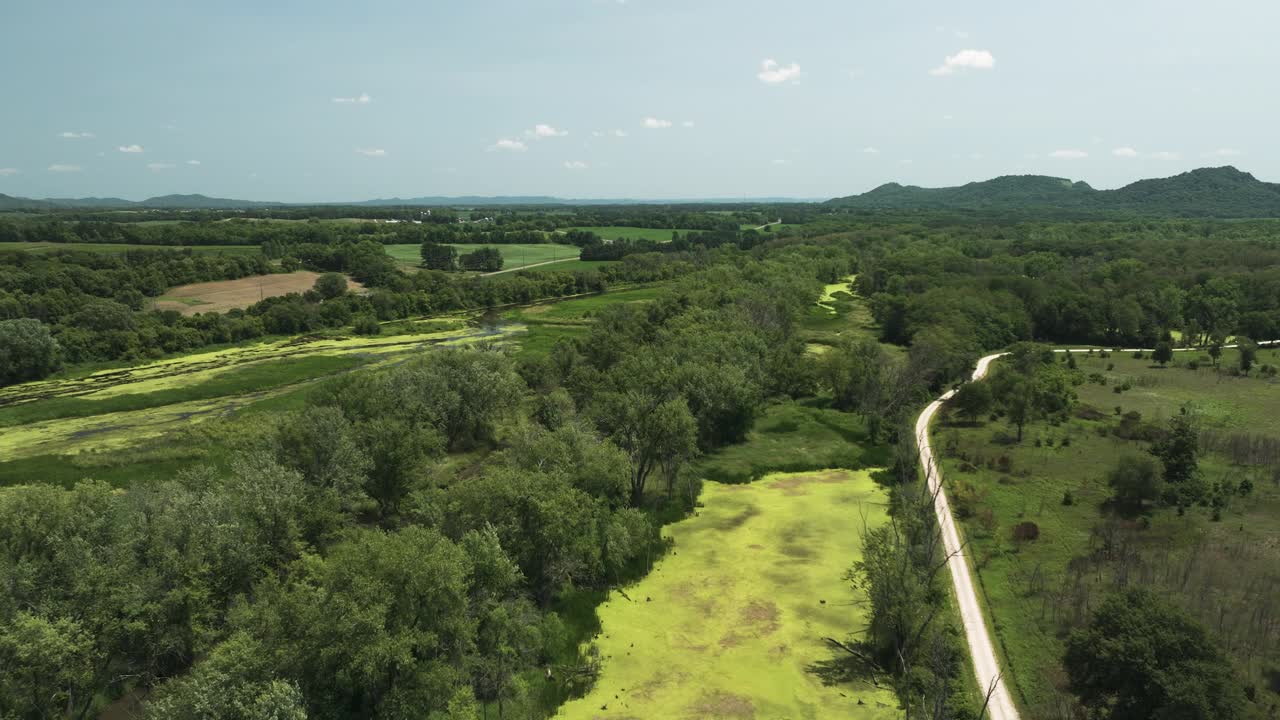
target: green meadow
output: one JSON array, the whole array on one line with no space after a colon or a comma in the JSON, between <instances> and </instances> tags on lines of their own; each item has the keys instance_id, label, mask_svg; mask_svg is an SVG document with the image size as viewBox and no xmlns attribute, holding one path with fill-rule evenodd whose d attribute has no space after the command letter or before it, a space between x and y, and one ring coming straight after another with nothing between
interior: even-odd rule
<instances>
[{"instance_id":1,"label":"green meadow","mask_svg":"<svg viewBox=\"0 0 1280 720\"><path fill-rule=\"evenodd\" d=\"M501 253L504 260L503 270L554 260L577 259L580 253L579 248L571 245L548 243L540 244L499 244L495 245L473 244L453 244L460 255L488 247L496 247ZM421 244L392 244L385 246L385 252L398 262L405 265L418 266L421 262Z\"/></svg>"},{"instance_id":2,"label":"green meadow","mask_svg":"<svg viewBox=\"0 0 1280 720\"><path fill-rule=\"evenodd\" d=\"M1028 425L1021 445L1007 441L1014 431L1001 419L972 424L948 420L934 426L933 447L942 449L944 474L954 509L961 521L1014 698L1034 717L1045 716L1059 701L1065 679L1061 665L1065 633L1118 582L1140 583L1182 605L1213 629L1246 675L1265 685L1267 660L1248 656L1253 634L1247 627L1249 617L1224 613L1222 608L1266 605L1268 583L1280 582L1280 550L1273 539L1280 534L1280 477L1270 465L1240 462L1225 449L1228 442L1258 445L1280 441L1280 383L1259 377L1232 377L1225 369L1238 362L1235 351L1224 351L1219 373L1198 353L1178 353L1167 369L1124 353L1074 355L1081 372L1092 379L1078 386L1079 407L1067 422L1039 422ZM1232 496L1216 518L1211 508L1196 506L1182 514L1169 507L1149 507L1137 515L1118 514L1110 505L1111 491L1105 478L1122 455L1146 455L1149 443L1120 436L1121 416L1132 412L1147 427L1161 428L1184 407L1195 416L1204 449L1199 471L1208 484L1252 482L1249 496ZM1013 526L1028 522L1038 526L1039 539L1019 542L1012 537ZM1260 351L1258 365L1277 362L1275 350Z\"/></svg>"},{"instance_id":3,"label":"green meadow","mask_svg":"<svg viewBox=\"0 0 1280 720\"><path fill-rule=\"evenodd\" d=\"M598 608L602 628L595 642L602 659L602 672L591 693L563 705L557 718L893 718L899 716L893 691L862 681L830 681L816 669L836 657L822 638L843 637L866 622L866 607L842 576L859 555L862 529L886 522L885 496L866 471L829 470L809 473L772 475L749 485L706 484L696 514L664 528L673 548L642 581L615 592Z\"/></svg>"}]
</instances>

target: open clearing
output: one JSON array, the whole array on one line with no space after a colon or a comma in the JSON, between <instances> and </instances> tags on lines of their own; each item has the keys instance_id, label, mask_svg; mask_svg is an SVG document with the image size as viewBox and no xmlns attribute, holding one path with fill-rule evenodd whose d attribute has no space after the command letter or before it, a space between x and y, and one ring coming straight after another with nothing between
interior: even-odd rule
<instances>
[{"instance_id":1,"label":"open clearing","mask_svg":"<svg viewBox=\"0 0 1280 720\"><path fill-rule=\"evenodd\" d=\"M603 671L592 692L563 706L557 717L585 719L608 718L890 718L899 716L893 692L861 681L826 684L814 670L837 657L821 638L842 638L865 623L865 609L842 576L860 555L862 525L885 523L885 496L866 472L829 470L804 474L772 475L751 485L706 484L698 513L667 527L663 533L674 541L673 551L641 582L614 594L598 609L603 629L595 641L601 652Z\"/></svg>"},{"instance_id":2,"label":"open clearing","mask_svg":"<svg viewBox=\"0 0 1280 720\"><path fill-rule=\"evenodd\" d=\"M320 273L308 271L299 271L291 273L254 276L232 280L190 284L172 288L154 301L153 308L157 310L176 310L185 316L203 312L224 312L231 309L245 308L265 298L304 292L313 286ZM348 278L349 289L356 291L364 289L361 284Z\"/></svg>"},{"instance_id":3,"label":"open clearing","mask_svg":"<svg viewBox=\"0 0 1280 720\"><path fill-rule=\"evenodd\" d=\"M580 249L573 245L549 243L535 244L451 244L461 255L483 248L491 247L499 249L504 261L503 269L511 269L553 260L576 259L580 254ZM392 244L385 246L385 252L402 265L417 267L421 262L421 244Z\"/></svg>"}]
</instances>

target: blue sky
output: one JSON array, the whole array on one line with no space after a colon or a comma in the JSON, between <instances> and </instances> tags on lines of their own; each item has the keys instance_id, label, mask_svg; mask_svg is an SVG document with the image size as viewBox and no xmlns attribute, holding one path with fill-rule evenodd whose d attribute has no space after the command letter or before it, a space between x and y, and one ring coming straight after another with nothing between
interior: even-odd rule
<instances>
[{"instance_id":1,"label":"blue sky","mask_svg":"<svg viewBox=\"0 0 1280 720\"><path fill-rule=\"evenodd\" d=\"M1040 173L1082 179L1102 188L1206 165L1234 164L1267 180L1280 180L1277 143L1280 4L1272 0L1079 0L1067 4L996 0L963 3L934 1L584 0L353 2L274 0L68 2L13 3L0 26L0 193L38 197L116 196L134 199L176 192L293 201L474 194L657 198L767 196L826 197L864 191L886 181L938 186L1012 173Z\"/></svg>"}]
</instances>

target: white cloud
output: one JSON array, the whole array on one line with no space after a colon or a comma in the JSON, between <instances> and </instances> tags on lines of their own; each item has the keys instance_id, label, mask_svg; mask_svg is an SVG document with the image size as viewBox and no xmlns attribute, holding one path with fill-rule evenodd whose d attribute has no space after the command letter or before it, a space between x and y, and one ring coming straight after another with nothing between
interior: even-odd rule
<instances>
[{"instance_id":1,"label":"white cloud","mask_svg":"<svg viewBox=\"0 0 1280 720\"><path fill-rule=\"evenodd\" d=\"M565 161L563 164L564 168L572 170L588 169L588 163L581 161L575 160L573 161Z\"/></svg>"},{"instance_id":2,"label":"white cloud","mask_svg":"<svg viewBox=\"0 0 1280 720\"><path fill-rule=\"evenodd\" d=\"M1120 147L1113 149L1112 154L1117 157L1126 158L1133 158L1138 157L1139 153L1132 147L1124 146L1126 147Z\"/></svg>"},{"instance_id":3,"label":"white cloud","mask_svg":"<svg viewBox=\"0 0 1280 720\"><path fill-rule=\"evenodd\" d=\"M527 146L522 141L504 138L498 140L487 149L490 151L500 151L523 152L527 150Z\"/></svg>"},{"instance_id":4,"label":"white cloud","mask_svg":"<svg viewBox=\"0 0 1280 720\"><path fill-rule=\"evenodd\" d=\"M159 172L165 170L172 169L177 166L171 163L159 162L148 163L147 168L155 172Z\"/></svg>"},{"instance_id":5,"label":"white cloud","mask_svg":"<svg viewBox=\"0 0 1280 720\"><path fill-rule=\"evenodd\" d=\"M695 127L695 122L691 120L682 121L681 126L685 128L691 128Z\"/></svg>"},{"instance_id":6,"label":"white cloud","mask_svg":"<svg viewBox=\"0 0 1280 720\"><path fill-rule=\"evenodd\" d=\"M1159 151L1151 154L1152 158L1160 160L1176 160L1180 158L1180 153L1169 151Z\"/></svg>"},{"instance_id":7,"label":"white cloud","mask_svg":"<svg viewBox=\"0 0 1280 720\"><path fill-rule=\"evenodd\" d=\"M771 164L778 165L784 165L788 162L784 159L774 159Z\"/></svg>"},{"instance_id":8,"label":"white cloud","mask_svg":"<svg viewBox=\"0 0 1280 720\"><path fill-rule=\"evenodd\" d=\"M367 104L371 103L371 97L366 93L362 93L361 95L354 97L336 97L332 98L332 103L343 104Z\"/></svg>"},{"instance_id":9,"label":"white cloud","mask_svg":"<svg viewBox=\"0 0 1280 720\"><path fill-rule=\"evenodd\" d=\"M1087 158L1089 153L1076 149L1061 149L1049 153L1049 157L1056 159L1062 159L1073 160Z\"/></svg>"},{"instance_id":10,"label":"white cloud","mask_svg":"<svg viewBox=\"0 0 1280 720\"><path fill-rule=\"evenodd\" d=\"M552 126L545 124L538 124L531 130L524 131L526 136L539 139L557 137L562 137L568 135L567 131L557 129Z\"/></svg>"},{"instance_id":11,"label":"white cloud","mask_svg":"<svg viewBox=\"0 0 1280 720\"><path fill-rule=\"evenodd\" d=\"M988 70L994 68L995 60L992 54L986 50L965 49L945 58L943 64L929 71L932 76L945 76L954 74L959 69Z\"/></svg>"},{"instance_id":12,"label":"white cloud","mask_svg":"<svg viewBox=\"0 0 1280 720\"><path fill-rule=\"evenodd\" d=\"M671 121L661 119L653 117L645 117L642 121L642 126L647 129L662 129L669 128L673 125Z\"/></svg>"},{"instance_id":13,"label":"white cloud","mask_svg":"<svg viewBox=\"0 0 1280 720\"><path fill-rule=\"evenodd\" d=\"M87 139L96 137L93 132L82 132L66 131L59 134L59 137L67 139Z\"/></svg>"},{"instance_id":14,"label":"white cloud","mask_svg":"<svg viewBox=\"0 0 1280 720\"><path fill-rule=\"evenodd\" d=\"M141 145L135 144L120 146L118 148L119 152L126 153L140 153L144 152L144 148Z\"/></svg>"},{"instance_id":15,"label":"white cloud","mask_svg":"<svg viewBox=\"0 0 1280 720\"><path fill-rule=\"evenodd\" d=\"M969 159L977 161L984 159L984 155L978 152L974 152L969 155Z\"/></svg>"},{"instance_id":16,"label":"white cloud","mask_svg":"<svg viewBox=\"0 0 1280 720\"><path fill-rule=\"evenodd\" d=\"M777 84L796 79L801 73L801 67L795 62L783 67L775 60L770 58L762 61L760 71L757 75L758 79L767 84Z\"/></svg>"},{"instance_id":17,"label":"white cloud","mask_svg":"<svg viewBox=\"0 0 1280 720\"><path fill-rule=\"evenodd\" d=\"M83 169L78 165L62 164L53 164L48 167L48 172L62 173L79 172Z\"/></svg>"},{"instance_id":18,"label":"white cloud","mask_svg":"<svg viewBox=\"0 0 1280 720\"><path fill-rule=\"evenodd\" d=\"M384 157L388 154L383 148L356 148L355 152L368 157Z\"/></svg>"},{"instance_id":19,"label":"white cloud","mask_svg":"<svg viewBox=\"0 0 1280 720\"><path fill-rule=\"evenodd\" d=\"M15 168L0 168L0 177L5 177L14 175L19 173L19 170Z\"/></svg>"},{"instance_id":20,"label":"white cloud","mask_svg":"<svg viewBox=\"0 0 1280 720\"><path fill-rule=\"evenodd\" d=\"M629 134L625 130L619 129L614 129L610 134L620 138L625 137Z\"/></svg>"},{"instance_id":21,"label":"white cloud","mask_svg":"<svg viewBox=\"0 0 1280 720\"><path fill-rule=\"evenodd\" d=\"M942 120L946 121L950 121L954 119L954 116L951 114L945 114L942 116Z\"/></svg>"},{"instance_id":22,"label":"white cloud","mask_svg":"<svg viewBox=\"0 0 1280 720\"><path fill-rule=\"evenodd\" d=\"M878 154L880 151L875 147L869 146L862 149L861 152L865 154Z\"/></svg>"},{"instance_id":23,"label":"white cloud","mask_svg":"<svg viewBox=\"0 0 1280 720\"><path fill-rule=\"evenodd\" d=\"M1230 148L1220 148L1204 154L1205 157L1217 157L1221 158L1228 157L1236 157L1242 155L1241 150Z\"/></svg>"},{"instance_id":24,"label":"white cloud","mask_svg":"<svg viewBox=\"0 0 1280 720\"><path fill-rule=\"evenodd\" d=\"M186 161L186 165L198 166L202 164L200 160L193 160L195 159Z\"/></svg>"},{"instance_id":25,"label":"white cloud","mask_svg":"<svg viewBox=\"0 0 1280 720\"><path fill-rule=\"evenodd\" d=\"M914 161L911 159L903 159L898 162L903 165L909 165L913 164Z\"/></svg>"}]
</instances>

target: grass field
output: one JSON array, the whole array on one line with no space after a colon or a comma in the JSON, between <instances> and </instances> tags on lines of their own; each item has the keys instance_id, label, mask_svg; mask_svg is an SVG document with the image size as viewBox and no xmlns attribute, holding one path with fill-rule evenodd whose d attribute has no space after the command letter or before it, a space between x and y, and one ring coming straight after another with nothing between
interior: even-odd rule
<instances>
[{"instance_id":1,"label":"grass field","mask_svg":"<svg viewBox=\"0 0 1280 720\"><path fill-rule=\"evenodd\" d=\"M672 232L678 232L682 234L697 231L656 228L644 228L620 226L616 227L580 227L568 228L572 230L579 230L595 233L605 240L613 240L621 238L632 239L642 239L657 242L669 242L672 238Z\"/></svg>"},{"instance_id":2,"label":"grass field","mask_svg":"<svg viewBox=\"0 0 1280 720\"><path fill-rule=\"evenodd\" d=\"M592 270L600 270L620 262L613 260L597 260L593 261L573 260L566 260L538 266L525 268L523 272L574 272Z\"/></svg>"},{"instance_id":3,"label":"grass field","mask_svg":"<svg viewBox=\"0 0 1280 720\"><path fill-rule=\"evenodd\" d=\"M1011 432L1001 420L974 426L955 424L934 427L934 446L944 448L943 472L966 534L1014 695L1033 718L1048 714L1065 682L1060 663L1065 631L1081 622L1107 591L1122 582L1148 586L1191 611L1227 646L1247 677L1263 688L1268 667L1280 660L1280 630L1260 634L1247 625L1253 613L1226 612L1231 608L1267 606L1268 589L1280 582L1280 472L1274 466L1234 464L1228 455L1212 451L1201 458L1201 472L1209 484L1251 479L1255 490L1246 498L1234 497L1215 522L1209 509L1195 506L1182 515L1169 508L1150 509L1140 517L1119 516L1110 510L1106 474L1123 454L1144 455L1148 444L1115 435L1119 412L1138 411L1143 421L1161 427L1185 405L1196 415L1202 433L1280 441L1280 383L1257 378L1232 378L1209 369L1154 368L1148 360L1115 353L1107 358L1076 355L1081 371L1101 376L1107 384L1085 383L1077 388L1081 406L1091 408L1056 426L1044 422L1028 425L1022 445L1003 443L996 435ZM1011 529L1020 522L1033 522L1039 527L1039 540L1014 542ZM1175 361L1181 365L1194 357L1180 352ZM1224 366L1236 361L1230 350L1223 355ZM1265 349L1258 362L1276 362ZM1127 381L1131 389L1116 393Z\"/></svg>"},{"instance_id":4,"label":"grass field","mask_svg":"<svg viewBox=\"0 0 1280 720\"><path fill-rule=\"evenodd\" d=\"M231 309L247 307L265 298L304 292L312 288L320 273L308 271L247 277L233 280L198 283L171 288L162 296L153 301L152 308L158 310L175 310L185 315L190 315L203 312L224 312ZM356 292L363 290L363 285L348 277L349 289Z\"/></svg>"},{"instance_id":5,"label":"grass field","mask_svg":"<svg viewBox=\"0 0 1280 720\"><path fill-rule=\"evenodd\" d=\"M372 338L304 337L195 354L129 368L105 370L81 377L47 380L7 387L0 391L0 422L11 425L0 437L0 461L127 449L170 433L277 397L321 376L361 364L394 361L397 357L435 346L461 345L484 341L506 341L524 328L513 323L496 328L468 328ZM0 477L7 475L0 466Z\"/></svg>"},{"instance_id":6,"label":"grass field","mask_svg":"<svg viewBox=\"0 0 1280 720\"><path fill-rule=\"evenodd\" d=\"M830 471L772 476L750 485L706 485L700 510L693 516L667 527L663 533L674 542L674 549L640 582L612 595L598 610L603 628L596 642L603 659L602 675L588 696L564 704L557 718L897 718L897 702L892 692L861 681L828 683L814 669L835 656L822 637L843 637L865 622L865 607L842 576L859 555L863 523L873 526L885 522L885 496L866 472Z\"/></svg>"},{"instance_id":7,"label":"grass field","mask_svg":"<svg viewBox=\"0 0 1280 720\"><path fill-rule=\"evenodd\" d=\"M662 290L661 286L645 287L615 290L600 294L562 300L546 302L507 311L503 316L506 321L519 323L527 328L520 340L519 355L537 357L547 354L558 340L584 336L588 332L594 315L602 309L611 305L623 303L648 302L655 298ZM545 266L553 269L557 265Z\"/></svg>"},{"instance_id":8,"label":"grass field","mask_svg":"<svg viewBox=\"0 0 1280 720\"><path fill-rule=\"evenodd\" d=\"M258 255L261 251L259 247L254 245L230 245L220 246L210 245L188 246L168 246L98 243L54 243L0 242L0 250L24 250L34 252L41 252L60 249L112 253L121 253L129 251L164 250L182 250L189 249L193 252L238 255Z\"/></svg>"},{"instance_id":9,"label":"grass field","mask_svg":"<svg viewBox=\"0 0 1280 720\"><path fill-rule=\"evenodd\" d=\"M808 403L786 402L770 405L756 422L744 443L723 448L701 458L695 468L704 478L727 483L751 482L773 471L798 472L829 468L858 469L889 463L887 448L870 446L867 441L865 424L858 416L822 407L817 400Z\"/></svg>"},{"instance_id":10,"label":"grass field","mask_svg":"<svg viewBox=\"0 0 1280 720\"><path fill-rule=\"evenodd\" d=\"M578 258L581 249L571 245L546 243L543 244L525 244L487 245L453 244L460 255L487 247L496 247L501 253L504 260L504 270L547 261L568 258ZM421 246L417 244L393 244L385 246L386 253L401 264L415 267L421 264Z\"/></svg>"}]
</instances>

